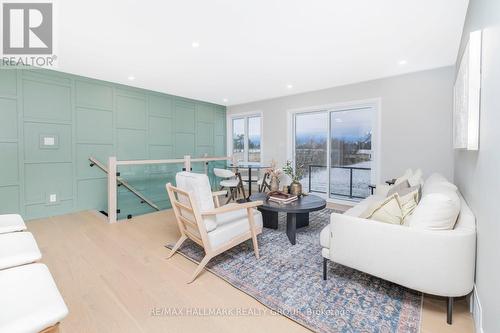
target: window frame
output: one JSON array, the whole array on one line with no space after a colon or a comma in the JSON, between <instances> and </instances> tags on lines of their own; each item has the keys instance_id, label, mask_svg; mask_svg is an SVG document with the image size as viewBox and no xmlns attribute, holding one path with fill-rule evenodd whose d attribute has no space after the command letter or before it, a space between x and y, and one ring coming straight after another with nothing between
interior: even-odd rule
<instances>
[{"instance_id":1,"label":"window frame","mask_svg":"<svg viewBox=\"0 0 500 333\"><path fill-rule=\"evenodd\" d=\"M256 111L252 112L233 114L227 114L227 152L228 156L233 156L233 120L244 119L244 160L240 162L251 164L258 164L263 162L263 148L264 144L263 135L263 113L260 111ZM249 162L249 144L248 140L249 124L249 118L259 117L260 119L260 162Z\"/></svg>"},{"instance_id":2,"label":"window frame","mask_svg":"<svg viewBox=\"0 0 500 333\"><path fill-rule=\"evenodd\" d=\"M323 105L306 107L297 109L291 109L287 110L287 159L291 161L295 165L296 161L295 156L296 115L312 113L331 112L342 111L349 109L373 108L374 112L372 131L372 143L373 157L372 155L373 166L371 174L371 182L375 184L380 184L381 157L381 135L380 131L381 127L381 98L373 98L364 100L352 101ZM329 202L345 203L350 201L339 199L333 199L328 195L326 199ZM330 164L330 138L327 141L327 160ZM330 115L328 116L328 133L331 133Z\"/></svg>"}]
</instances>

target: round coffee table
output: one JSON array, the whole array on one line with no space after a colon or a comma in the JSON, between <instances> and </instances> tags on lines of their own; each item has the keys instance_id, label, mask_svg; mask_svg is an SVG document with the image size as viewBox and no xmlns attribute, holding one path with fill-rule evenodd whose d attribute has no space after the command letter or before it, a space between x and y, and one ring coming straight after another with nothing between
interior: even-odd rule
<instances>
[{"instance_id":1,"label":"round coffee table","mask_svg":"<svg viewBox=\"0 0 500 333\"><path fill-rule=\"evenodd\" d=\"M294 202L287 204L281 204L267 200L267 193L257 193L251 195L249 199L252 201L263 200L263 205L259 206L258 209L262 214L263 218L263 226L267 228L278 229L278 212L287 212L287 222L286 233L292 245L296 245L296 229L304 227L309 225L309 212L321 210L326 207L326 201L321 197L314 195L301 196Z\"/></svg>"}]
</instances>

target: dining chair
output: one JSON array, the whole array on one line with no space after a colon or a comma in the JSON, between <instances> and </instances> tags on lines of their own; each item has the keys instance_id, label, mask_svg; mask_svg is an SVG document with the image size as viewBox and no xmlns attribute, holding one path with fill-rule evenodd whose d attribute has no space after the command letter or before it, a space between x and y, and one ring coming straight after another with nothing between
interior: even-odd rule
<instances>
[{"instance_id":1,"label":"dining chair","mask_svg":"<svg viewBox=\"0 0 500 333\"><path fill-rule=\"evenodd\" d=\"M176 187L169 183L166 186L169 198L173 208L181 236L172 249L168 257L172 257L184 242L188 238L203 248L205 255L199 264L188 283L193 282L203 269L210 259L243 242L252 239L254 254L259 260L259 251L257 237L262 231L262 214L255 208L263 204L263 201L247 202L240 204L233 203L223 206L219 206L219 201L214 199L225 193L220 191L212 194L208 178L205 174L201 174L186 172L181 172L176 175Z\"/></svg>"},{"instance_id":2,"label":"dining chair","mask_svg":"<svg viewBox=\"0 0 500 333\"><path fill-rule=\"evenodd\" d=\"M261 177L257 180L258 190L261 193L266 192L266 190L271 190L270 184L269 183L270 175L268 172L264 172L263 176Z\"/></svg>"},{"instance_id":3,"label":"dining chair","mask_svg":"<svg viewBox=\"0 0 500 333\"><path fill-rule=\"evenodd\" d=\"M229 189L229 195L226 204L232 200L236 201L239 194L241 193L245 199L246 197L244 186L247 184L242 179L241 174L238 172L235 173L228 169L214 168L213 171L215 176L223 179L219 182L220 190L227 188Z\"/></svg>"}]
</instances>

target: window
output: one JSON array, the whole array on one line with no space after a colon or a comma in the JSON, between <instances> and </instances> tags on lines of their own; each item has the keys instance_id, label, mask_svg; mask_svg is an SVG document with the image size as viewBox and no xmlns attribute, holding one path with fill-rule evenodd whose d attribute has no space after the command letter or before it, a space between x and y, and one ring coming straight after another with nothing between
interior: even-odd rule
<instances>
[{"instance_id":1,"label":"window","mask_svg":"<svg viewBox=\"0 0 500 333\"><path fill-rule=\"evenodd\" d=\"M322 193L325 197L336 199L358 200L368 196L370 192L369 186L372 182L374 171L372 139L373 130L376 126L376 107L370 105L338 108L333 107L315 111L297 113L293 113L293 156L296 167L302 169L303 173L302 183L306 190L315 193Z\"/></svg>"},{"instance_id":2,"label":"window","mask_svg":"<svg viewBox=\"0 0 500 333\"><path fill-rule=\"evenodd\" d=\"M261 160L261 115L250 115L248 116L236 116L231 119L231 145L230 149L231 153L237 161L244 162L250 162L259 163Z\"/></svg>"}]
</instances>

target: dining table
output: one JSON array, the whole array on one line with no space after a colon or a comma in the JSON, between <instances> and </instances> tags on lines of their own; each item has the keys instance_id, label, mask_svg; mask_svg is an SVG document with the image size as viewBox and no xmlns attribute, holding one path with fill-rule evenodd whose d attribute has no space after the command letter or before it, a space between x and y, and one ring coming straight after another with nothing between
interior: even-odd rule
<instances>
[{"instance_id":1,"label":"dining table","mask_svg":"<svg viewBox=\"0 0 500 333\"><path fill-rule=\"evenodd\" d=\"M235 174L236 173L240 172L237 170L242 169L247 169L248 171L248 195L246 199L247 199L251 196L252 192L252 183L258 181L258 179L253 180L252 177L252 170L257 170L266 169L270 167L269 165L256 162L239 162L235 164L232 163L228 165L228 168L233 169L235 170Z\"/></svg>"}]
</instances>

